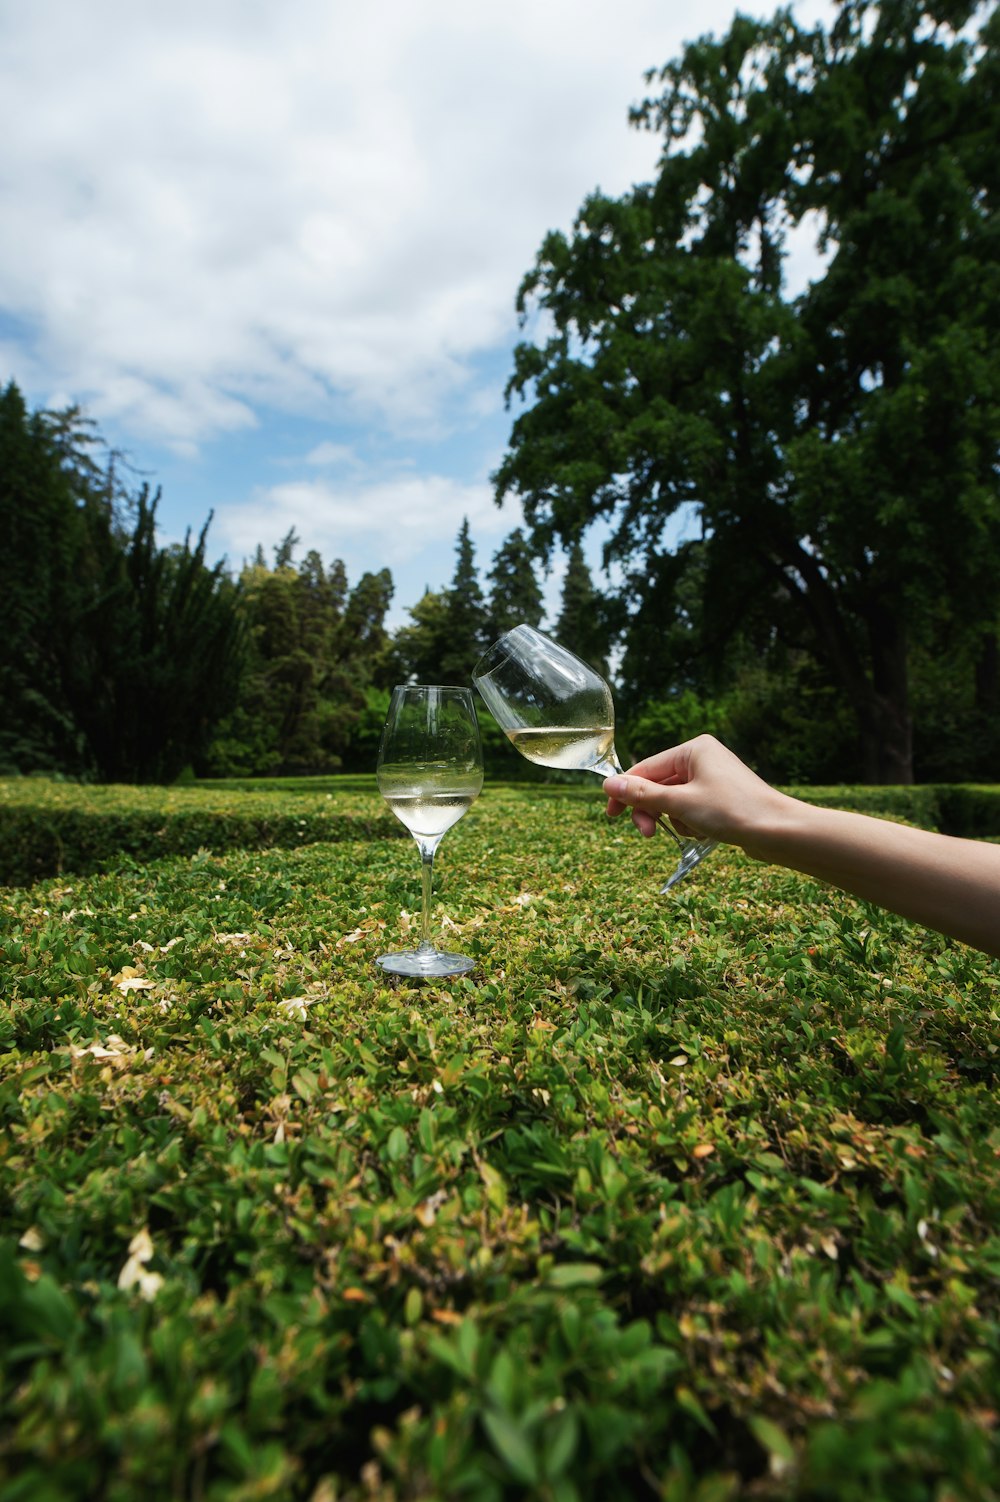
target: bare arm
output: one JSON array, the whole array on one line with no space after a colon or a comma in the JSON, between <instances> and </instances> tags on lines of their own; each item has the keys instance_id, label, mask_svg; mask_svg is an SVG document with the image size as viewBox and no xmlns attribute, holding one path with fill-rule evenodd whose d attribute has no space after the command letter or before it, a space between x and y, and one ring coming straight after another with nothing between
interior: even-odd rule
<instances>
[{"instance_id":1,"label":"bare arm","mask_svg":"<svg viewBox=\"0 0 1000 1502\"><path fill-rule=\"evenodd\" d=\"M714 738L702 736L636 764L623 778L609 778L604 785L609 797L608 812L613 818L630 806L633 820L645 835L654 832L656 815L664 814L683 832L739 845L754 858L806 873L1000 958L1000 846L933 833L850 812L815 807L771 788Z\"/></svg>"}]
</instances>

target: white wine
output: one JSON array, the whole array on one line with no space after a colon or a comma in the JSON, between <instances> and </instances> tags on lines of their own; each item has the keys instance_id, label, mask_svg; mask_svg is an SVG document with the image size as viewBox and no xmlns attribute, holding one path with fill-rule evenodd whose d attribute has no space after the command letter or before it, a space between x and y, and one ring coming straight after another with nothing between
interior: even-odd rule
<instances>
[{"instance_id":1,"label":"white wine","mask_svg":"<svg viewBox=\"0 0 1000 1502\"><path fill-rule=\"evenodd\" d=\"M477 794L470 789L431 791L412 789L382 793L392 811L414 836L426 838L440 837L466 812Z\"/></svg>"},{"instance_id":2,"label":"white wine","mask_svg":"<svg viewBox=\"0 0 1000 1502\"><path fill-rule=\"evenodd\" d=\"M529 760L546 766L568 770L588 770L605 760L613 748L614 732L613 726L538 727L508 730L506 734L519 753Z\"/></svg>"},{"instance_id":3,"label":"white wine","mask_svg":"<svg viewBox=\"0 0 1000 1502\"><path fill-rule=\"evenodd\" d=\"M380 767L378 777L380 791L393 812L417 839L438 839L462 817L481 790L483 778L481 767L471 768L434 762L401 767Z\"/></svg>"}]
</instances>

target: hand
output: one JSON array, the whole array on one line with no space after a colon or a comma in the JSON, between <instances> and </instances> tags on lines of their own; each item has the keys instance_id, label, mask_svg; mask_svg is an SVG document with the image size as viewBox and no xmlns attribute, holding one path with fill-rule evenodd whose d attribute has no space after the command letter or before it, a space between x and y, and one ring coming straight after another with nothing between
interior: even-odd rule
<instances>
[{"instance_id":1,"label":"hand","mask_svg":"<svg viewBox=\"0 0 1000 1502\"><path fill-rule=\"evenodd\" d=\"M703 735L634 764L623 776L608 777L603 786L609 797L607 812L612 819L631 807L633 824L646 836L654 834L657 816L665 815L680 834L698 839L709 838L744 845L767 818L772 818L779 804L786 801L712 736Z\"/></svg>"},{"instance_id":2,"label":"hand","mask_svg":"<svg viewBox=\"0 0 1000 1502\"><path fill-rule=\"evenodd\" d=\"M818 807L772 789L713 737L704 735L658 754L605 781L609 816L616 817L630 807L634 824L647 836L654 832L656 818L665 815L679 833L700 839L709 837L741 846L750 856L812 876L1000 958L1000 846L984 841L966 840L847 811Z\"/></svg>"}]
</instances>

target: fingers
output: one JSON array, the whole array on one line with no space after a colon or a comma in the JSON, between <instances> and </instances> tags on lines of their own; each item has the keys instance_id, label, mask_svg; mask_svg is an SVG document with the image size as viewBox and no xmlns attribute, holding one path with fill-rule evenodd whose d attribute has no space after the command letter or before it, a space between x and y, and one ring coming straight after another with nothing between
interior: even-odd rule
<instances>
[{"instance_id":1,"label":"fingers","mask_svg":"<svg viewBox=\"0 0 1000 1502\"><path fill-rule=\"evenodd\" d=\"M628 769L629 774L663 785L674 785L690 780L692 757L699 742L710 743L711 737L702 736L661 751L636 763Z\"/></svg>"},{"instance_id":2,"label":"fingers","mask_svg":"<svg viewBox=\"0 0 1000 1502\"><path fill-rule=\"evenodd\" d=\"M635 807L631 815L632 821L637 830L646 838L654 836L657 828L656 819L651 815Z\"/></svg>"},{"instance_id":3,"label":"fingers","mask_svg":"<svg viewBox=\"0 0 1000 1502\"><path fill-rule=\"evenodd\" d=\"M609 817L615 818L626 809L630 809L633 824L645 836L651 836L655 831L658 819L666 817L677 832L686 837L697 837L678 815L677 803L679 783L663 784L651 782L630 774L610 776L604 783L604 789L609 795L607 810Z\"/></svg>"},{"instance_id":4,"label":"fingers","mask_svg":"<svg viewBox=\"0 0 1000 1502\"><path fill-rule=\"evenodd\" d=\"M651 836L655 831L657 818L666 812L666 803L663 786L640 778L631 774L611 776L604 782L604 790L609 795L607 807L608 817L616 818L627 808L631 809L632 823L645 836Z\"/></svg>"},{"instance_id":5,"label":"fingers","mask_svg":"<svg viewBox=\"0 0 1000 1502\"><path fill-rule=\"evenodd\" d=\"M662 804L662 784L651 782L630 773L626 775L617 774L606 779L602 787L609 798L608 810L614 817L626 807L634 808L638 805L659 812Z\"/></svg>"}]
</instances>

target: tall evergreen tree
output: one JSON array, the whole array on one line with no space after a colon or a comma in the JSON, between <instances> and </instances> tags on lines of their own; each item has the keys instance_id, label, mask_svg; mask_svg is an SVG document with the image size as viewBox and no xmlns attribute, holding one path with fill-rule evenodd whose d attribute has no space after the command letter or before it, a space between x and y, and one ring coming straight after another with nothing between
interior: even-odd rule
<instances>
[{"instance_id":1,"label":"tall evergreen tree","mask_svg":"<svg viewBox=\"0 0 1000 1502\"><path fill-rule=\"evenodd\" d=\"M580 539L574 537L567 550L567 566L562 585L560 611L555 630L556 638L607 677L610 634L604 599L594 585Z\"/></svg>"},{"instance_id":2,"label":"tall evergreen tree","mask_svg":"<svg viewBox=\"0 0 1000 1502\"><path fill-rule=\"evenodd\" d=\"M516 528L504 541L494 556L492 566L487 576L491 586L488 605L489 635L492 640L520 622L538 627L544 612L543 595L535 572L533 552L521 528Z\"/></svg>"},{"instance_id":3,"label":"tall evergreen tree","mask_svg":"<svg viewBox=\"0 0 1000 1502\"><path fill-rule=\"evenodd\" d=\"M189 533L182 544L162 549L156 542L156 512L160 497L144 485L134 499L134 518L122 569L109 570L107 604L115 623L111 632L98 629L103 609L95 611L89 638L94 643L92 665L73 684L74 711L104 779L129 782L170 782L187 766L201 761L219 719L237 699L244 646L234 587L221 562L210 568L205 558L211 515L193 544Z\"/></svg>"},{"instance_id":4,"label":"tall evergreen tree","mask_svg":"<svg viewBox=\"0 0 1000 1502\"><path fill-rule=\"evenodd\" d=\"M66 698L62 658L67 639L74 629L89 568L80 568L88 537L74 491L73 477L42 414L30 414L19 389L12 381L0 395L0 578L5 620L0 649L0 701L4 707L0 728L0 769L85 771L86 751Z\"/></svg>"},{"instance_id":5,"label":"tall evergreen tree","mask_svg":"<svg viewBox=\"0 0 1000 1502\"><path fill-rule=\"evenodd\" d=\"M10 625L0 644L0 687L6 712L0 734L0 763L22 771L47 770L111 780L170 780L204 748L213 724L234 694L239 667L239 636L232 588L220 565L210 570L205 563L206 524L196 544L161 551L155 541L156 500L145 487L133 496L120 484L112 455L102 467L95 455L101 444L93 425L73 406L62 412L29 414L19 390L11 383L0 398L0 580Z\"/></svg>"},{"instance_id":6,"label":"tall evergreen tree","mask_svg":"<svg viewBox=\"0 0 1000 1502\"><path fill-rule=\"evenodd\" d=\"M475 554L467 519L463 519L456 541L456 564L450 587L438 590L427 589L419 601L408 610L412 621L395 633L391 646L391 657L397 681L465 684L470 681L472 669L489 641L490 619L475 564Z\"/></svg>"},{"instance_id":7,"label":"tall evergreen tree","mask_svg":"<svg viewBox=\"0 0 1000 1502\"><path fill-rule=\"evenodd\" d=\"M407 609L411 622L397 629L392 639L391 650L395 680L401 682L433 684L450 681L443 665L450 648L451 626L449 593L445 590L434 591L428 588L416 603Z\"/></svg>"},{"instance_id":8,"label":"tall evergreen tree","mask_svg":"<svg viewBox=\"0 0 1000 1502\"><path fill-rule=\"evenodd\" d=\"M394 592L392 576L387 567L375 572L365 571L350 595L345 608L342 631L343 641L342 657L355 680L362 688L372 685L381 688L389 687L391 669L388 662L389 636L385 626L385 620Z\"/></svg>"},{"instance_id":9,"label":"tall evergreen tree","mask_svg":"<svg viewBox=\"0 0 1000 1502\"><path fill-rule=\"evenodd\" d=\"M249 657L239 704L220 727L206 761L214 774L297 774L334 772L341 767L369 687L385 675L385 617L393 590L389 570L365 574L352 591L340 559L326 566L318 552L311 550L296 569L293 554L298 541L293 529L276 550L273 570L261 561L261 551L241 575L242 610L249 639Z\"/></svg>"},{"instance_id":10,"label":"tall evergreen tree","mask_svg":"<svg viewBox=\"0 0 1000 1502\"><path fill-rule=\"evenodd\" d=\"M475 549L470 536L468 519L464 518L457 537L455 571L446 597L447 605L448 628L440 663L441 681L462 684L469 682L472 669L488 643L489 621L486 605L475 562Z\"/></svg>"}]
</instances>

